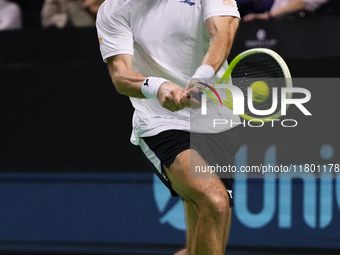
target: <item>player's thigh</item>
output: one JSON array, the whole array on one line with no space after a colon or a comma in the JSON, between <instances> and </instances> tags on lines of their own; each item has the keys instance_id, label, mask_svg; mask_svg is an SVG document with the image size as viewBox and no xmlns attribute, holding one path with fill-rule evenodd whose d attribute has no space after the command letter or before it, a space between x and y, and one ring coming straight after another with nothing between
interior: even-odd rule
<instances>
[{"instance_id":1,"label":"player's thigh","mask_svg":"<svg viewBox=\"0 0 340 255\"><path fill-rule=\"evenodd\" d=\"M222 182L218 177L213 174L208 173L204 173L198 178L193 178L190 176L190 172L195 170L195 166L209 166L205 161L200 155L197 151L190 149L184 151L177 155L174 161L171 165L169 169L165 169L167 177L169 178L172 187L180 196L189 201L195 206L201 201L219 198L229 201L228 195L225 187Z\"/></svg>"}]
</instances>

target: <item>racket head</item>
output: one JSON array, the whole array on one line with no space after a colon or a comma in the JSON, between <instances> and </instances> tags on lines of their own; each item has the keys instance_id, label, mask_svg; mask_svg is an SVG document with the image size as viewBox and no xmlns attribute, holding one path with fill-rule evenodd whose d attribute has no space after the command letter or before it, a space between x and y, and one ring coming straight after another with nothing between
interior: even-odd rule
<instances>
[{"instance_id":1,"label":"racket head","mask_svg":"<svg viewBox=\"0 0 340 255\"><path fill-rule=\"evenodd\" d=\"M281 109L277 109L273 114L266 116L258 116L250 112L247 103L247 90L250 85L257 81L264 81L268 85L270 92L268 98L263 102L253 102L254 108L261 110L261 109L266 110L270 108L272 104L272 87L293 87L290 71L287 65L280 55L273 51L273 50L261 48L254 48L256 49L251 49L244 52L235 57L222 77L218 80L216 84L229 84L231 78L234 86L240 88L245 96L245 114L239 116L242 118L256 122L268 122L281 116ZM229 89L226 89L226 94L229 102L224 101L223 104L233 110L233 102L232 95ZM286 98L290 98L292 97L291 93L287 93ZM289 105L285 106L288 110Z\"/></svg>"}]
</instances>

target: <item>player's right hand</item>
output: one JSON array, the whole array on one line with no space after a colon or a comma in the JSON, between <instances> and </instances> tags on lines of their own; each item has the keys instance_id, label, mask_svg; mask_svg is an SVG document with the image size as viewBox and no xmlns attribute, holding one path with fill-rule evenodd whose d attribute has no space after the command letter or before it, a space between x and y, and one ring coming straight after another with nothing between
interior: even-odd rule
<instances>
[{"instance_id":1,"label":"player's right hand","mask_svg":"<svg viewBox=\"0 0 340 255\"><path fill-rule=\"evenodd\" d=\"M178 111L183 109L186 107L190 107L190 99L189 99L185 97L183 99L182 95L186 91L175 83L168 82L164 82L159 88L157 96L160 103L162 107L172 112Z\"/></svg>"}]
</instances>

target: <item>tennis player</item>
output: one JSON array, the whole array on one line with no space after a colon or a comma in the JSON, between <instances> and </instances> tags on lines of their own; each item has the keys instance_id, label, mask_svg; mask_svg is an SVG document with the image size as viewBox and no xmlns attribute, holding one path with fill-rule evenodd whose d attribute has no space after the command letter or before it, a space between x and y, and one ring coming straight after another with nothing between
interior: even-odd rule
<instances>
[{"instance_id":1,"label":"tennis player","mask_svg":"<svg viewBox=\"0 0 340 255\"><path fill-rule=\"evenodd\" d=\"M221 255L225 252L229 231L233 204L232 189L232 179L208 178L190 178L190 172L195 171L195 166L221 165L232 164L239 146L237 132L228 125L213 126L210 120L221 117L220 109L211 101L207 103L209 114L202 116L200 109L190 109L200 107L200 102L191 95L192 91L190 80L213 84L227 67L225 61L229 54L239 22L239 14L235 0L107 0L100 7L96 22L102 57L107 64L114 85L118 92L129 97L135 110L133 117L133 129L130 141L135 145L139 145L158 176L169 189L173 196L180 195L183 199L186 216L187 230L186 248L175 254L188 254ZM227 112L223 115L224 119L240 120L227 107L223 107Z\"/></svg>"}]
</instances>

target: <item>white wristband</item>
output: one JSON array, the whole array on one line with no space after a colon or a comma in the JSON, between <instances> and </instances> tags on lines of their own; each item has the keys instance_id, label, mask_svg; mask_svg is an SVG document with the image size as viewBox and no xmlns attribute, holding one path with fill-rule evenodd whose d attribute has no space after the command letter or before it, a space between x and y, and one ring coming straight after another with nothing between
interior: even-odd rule
<instances>
[{"instance_id":1,"label":"white wristband","mask_svg":"<svg viewBox=\"0 0 340 255\"><path fill-rule=\"evenodd\" d=\"M157 98L158 91L161 85L166 82L170 82L167 80L162 78L152 77L147 77L144 81L142 85L141 90L142 94L147 98Z\"/></svg>"},{"instance_id":2,"label":"white wristband","mask_svg":"<svg viewBox=\"0 0 340 255\"><path fill-rule=\"evenodd\" d=\"M192 79L197 79L204 83L208 83L212 77L213 78L215 76L215 72L213 68L209 65L203 65L199 67L198 67L195 73L191 78Z\"/></svg>"}]
</instances>

